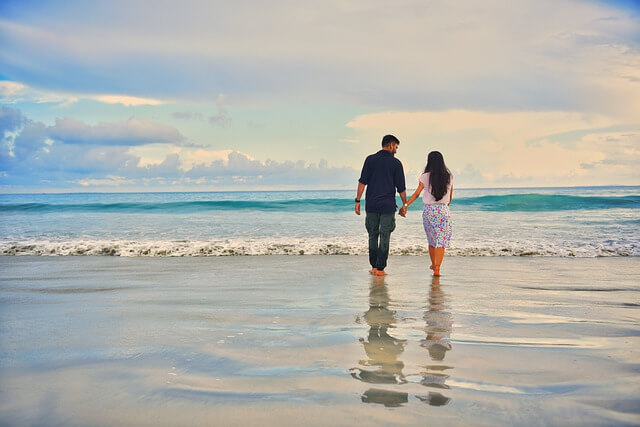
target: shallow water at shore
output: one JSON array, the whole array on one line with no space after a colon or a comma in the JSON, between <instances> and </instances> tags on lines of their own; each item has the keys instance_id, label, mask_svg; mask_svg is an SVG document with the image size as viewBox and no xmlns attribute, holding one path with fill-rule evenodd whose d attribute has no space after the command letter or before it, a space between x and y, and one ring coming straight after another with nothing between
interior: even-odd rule
<instances>
[{"instance_id":1,"label":"shallow water at shore","mask_svg":"<svg viewBox=\"0 0 640 427\"><path fill-rule=\"evenodd\" d=\"M353 191L266 191L262 192L165 193L110 193L0 195L0 255L37 255L56 256L81 255L134 256L325 255L367 255L364 216L354 215ZM569 257L640 256L640 187L584 187L578 188L456 189L451 209L454 232L449 256L558 256ZM411 207L406 218L397 217L397 226L391 246L391 255L425 255L427 250L421 215L422 205L419 200Z\"/></svg>"},{"instance_id":2,"label":"shallow water at shore","mask_svg":"<svg viewBox=\"0 0 640 427\"><path fill-rule=\"evenodd\" d=\"M351 425L403 424L422 425L429 421L447 425L640 424L640 261L636 258L561 259L545 258L446 258L441 279L433 281L422 257L392 257L386 279L369 277L365 258L358 256L263 257L218 258L0 257L0 424L182 425L186 424Z\"/></svg>"}]
</instances>

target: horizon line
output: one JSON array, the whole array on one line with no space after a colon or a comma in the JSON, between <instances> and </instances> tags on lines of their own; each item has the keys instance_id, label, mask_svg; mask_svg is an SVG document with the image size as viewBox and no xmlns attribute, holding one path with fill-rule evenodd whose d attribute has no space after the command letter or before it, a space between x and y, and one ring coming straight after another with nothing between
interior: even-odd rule
<instances>
[{"instance_id":1,"label":"horizon line","mask_svg":"<svg viewBox=\"0 0 640 427\"><path fill-rule=\"evenodd\" d=\"M59 191L43 191L6 193L0 192L0 196L19 195L34 195L57 194L61 195L76 194L158 194L185 193L244 193L267 192L315 192L350 191L353 189L346 189L278 189L267 190L263 189L255 190L246 189L240 190L201 190L187 191L183 190L177 191ZM597 188L633 188L640 187L640 185L621 185L568 186L535 186L513 187L456 187L457 190L511 190L534 189L564 189Z\"/></svg>"}]
</instances>

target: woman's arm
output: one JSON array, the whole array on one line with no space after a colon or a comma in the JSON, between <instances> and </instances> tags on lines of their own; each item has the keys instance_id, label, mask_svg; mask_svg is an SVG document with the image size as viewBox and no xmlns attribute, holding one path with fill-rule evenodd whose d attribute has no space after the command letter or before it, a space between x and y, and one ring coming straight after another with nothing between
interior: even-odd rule
<instances>
[{"instance_id":1,"label":"woman's arm","mask_svg":"<svg viewBox=\"0 0 640 427\"><path fill-rule=\"evenodd\" d=\"M420 180L417 188L413 194L406 203L407 207L411 205L419 196L423 190L424 189L424 185Z\"/></svg>"},{"instance_id":2,"label":"woman's arm","mask_svg":"<svg viewBox=\"0 0 640 427\"><path fill-rule=\"evenodd\" d=\"M450 200L448 204L449 206L451 202L453 197L453 185L451 186L450 195Z\"/></svg>"}]
</instances>

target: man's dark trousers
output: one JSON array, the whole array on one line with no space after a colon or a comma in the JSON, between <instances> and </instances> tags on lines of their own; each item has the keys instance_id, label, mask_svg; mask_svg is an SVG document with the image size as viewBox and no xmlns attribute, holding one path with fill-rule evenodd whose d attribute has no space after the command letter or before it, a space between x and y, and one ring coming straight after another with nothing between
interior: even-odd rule
<instances>
[{"instance_id":1,"label":"man's dark trousers","mask_svg":"<svg viewBox=\"0 0 640 427\"><path fill-rule=\"evenodd\" d=\"M365 225L369 235L369 260L372 267L383 271L387 264L387 260L389 252L389 245L391 232L395 230L395 212L387 213L366 212Z\"/></svg>"}]
</instances>

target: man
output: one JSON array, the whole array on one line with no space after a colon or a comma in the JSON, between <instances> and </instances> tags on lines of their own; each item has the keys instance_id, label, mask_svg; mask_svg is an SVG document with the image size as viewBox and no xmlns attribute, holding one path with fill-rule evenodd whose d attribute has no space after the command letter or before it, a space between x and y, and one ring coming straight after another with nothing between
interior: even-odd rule
<instances>
[{"instance_id":1,"label":"man","mask_svg":"<svg viewBox=\"0 0 640 427\"><path fill-rule=\"evenodd\" d=\"M355 202L355 213L360 216L360 199L366 186L366 214L365 225L369 235L369 260L372 267L370 273L379 276L384 276L389 250L390 233L395 229L395 212L397 208L395 196L396 189L405 205L406 201L406 195L405 178L402 163L394 157L400 141L393 135L385 135L382 140L382 149L376 153L368 156L365 160L359 180ZM401 210L400 215L405 217L406 211Z\"/></svg>"}]
</instances>

